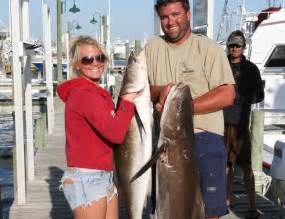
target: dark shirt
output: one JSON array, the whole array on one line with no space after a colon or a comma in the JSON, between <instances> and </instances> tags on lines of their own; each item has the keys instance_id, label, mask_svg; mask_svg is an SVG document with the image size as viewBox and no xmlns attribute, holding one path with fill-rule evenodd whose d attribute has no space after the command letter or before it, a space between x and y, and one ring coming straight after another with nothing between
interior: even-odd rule
<instances>
[{"instance_id":1,"label":"dark shirt","mask_svg":"<svg viewBox=\"0 0 285 219\"><path fill-rule=\"evenodd\" d=\"M236 83L235 87L236 91L236 96L234 105L231 106L224 109L224 116L225 124L240 125L249 126L249 121L251 109L251 104L257 103L263 101L264 97L264 91L263 84L261 78L260 73L256 65L249 61L243 55L240 63L230 63L230 56L228 56L229 61L231 66L234 78Z\"/></svg>"}]
</instances>

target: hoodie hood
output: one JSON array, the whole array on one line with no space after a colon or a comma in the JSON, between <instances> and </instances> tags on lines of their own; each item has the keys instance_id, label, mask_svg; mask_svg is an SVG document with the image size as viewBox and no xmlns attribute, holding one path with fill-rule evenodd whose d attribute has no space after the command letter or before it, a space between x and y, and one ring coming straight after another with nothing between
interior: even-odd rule
<instances>
[{"instance_id":1,"label":"hoodie hood","mask_svg":"<svg viewBox=\"0 0 285 219\"><path fill-rule=\"evenodd\" d=\"M62 101L65 102L68 100L69 95L70 95L72 90L77 87L81 87L81 86L85 88L93 88L93 89L97 87L97 86L98 85L94 84L83 77L79 77L74 79L68 80L60 84L57 88L57 92Z\"/></svg>"}]
</instances>

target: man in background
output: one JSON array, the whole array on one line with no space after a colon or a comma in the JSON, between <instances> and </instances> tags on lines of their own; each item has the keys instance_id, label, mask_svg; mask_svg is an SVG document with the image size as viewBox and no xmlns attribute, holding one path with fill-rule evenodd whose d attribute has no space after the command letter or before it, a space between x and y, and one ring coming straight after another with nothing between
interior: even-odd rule
<instances>
[{"instance_id":1,"label":"man in background","mask_svg":"<svg viewBox=\"0 0 285 219\"><path fill-rule=\"evenodd\" d=\"M244 174L244 183L249 200L249 217L255 218L259 215L256 210L255 195L255 186L254 177L251 164L251 143L249 125L251 110L251 104L261 102L264 98L264 92L260 73L256 65L246 59L243 53L246 46L246 41L242 32L238 30L230 34L227 40L228 58L232 69L236 84L236 96L234 105L224 109L225 129L225 133L224 137L228 155L227 182L227 198L228 206L232 208L233 202L233 193L232 189L234 169L235 164L241 166Z\"/></svg>"}]
</instances>

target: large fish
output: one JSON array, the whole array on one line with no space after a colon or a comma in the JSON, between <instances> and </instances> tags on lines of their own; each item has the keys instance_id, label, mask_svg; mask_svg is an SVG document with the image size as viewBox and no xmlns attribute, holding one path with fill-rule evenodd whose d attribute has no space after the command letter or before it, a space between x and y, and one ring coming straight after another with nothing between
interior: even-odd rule
<instances>
[{"instance_id":1,"label":"large fish","mask_svg":"<svg viewBox=\"0 0 285 219\"><path fill-rule=\"evenodd\" d=\"M172 87L167 97L161 117L160 124L160 133L158 143L158 149L148 163L134 176L133 181L139 180L144 175L144 171L156 162L157 180L157 194L156 211L157 219L200 219L204 218L204 206L201 193L200 188L195 155L195 148L192 115L192 100L189 87L180 83Z\"/></svg>"},{"instance_id":2,"label":"large fish","mask_svg":"<svg viewBox=\"0 0 285 219\"><path fill-rule=\"evenodd\" d=\"M123 144L114 149L115 164L119 187L122 195L127 218L132 219L141 219L143 214L143 210L146 203L146 198L150 192L151 170L149 170L134 182L130 182L135 173L151 158L152 152L152 106L150 96L150 92L147 74L145 55L144 50L136 57L132 52L129 58L120 93L120 95L132 92L140 92L140 94L134 101L136 112L132 120Z\"/></svg>"}]
</instances>

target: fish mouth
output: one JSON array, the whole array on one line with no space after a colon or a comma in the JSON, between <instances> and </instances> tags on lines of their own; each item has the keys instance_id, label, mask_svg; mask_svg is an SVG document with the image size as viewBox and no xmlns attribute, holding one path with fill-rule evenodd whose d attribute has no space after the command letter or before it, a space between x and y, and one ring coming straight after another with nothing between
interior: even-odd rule
<instances>
[{"instance_id":1,"label":"fish mouth","mask_svg":"<svg viewBox=\"0 0 285 219\"><path fill-rule=\"evenodd\" d=\"M188 88L187 87L187 85L180 82L180 83L177 84L176 89L181 90Z\"/></svg>"},{"instance_id":2,"label":"fish mouth","mask_svg":"<svg viewBox=\"0 0 285 219\"><path fill-rule=\"evenodd\" d=\"M119 96L120 96L132 93L140 93L138 94L142 93L145 87L142 87L138 88L134 86L135 87L127 87L123 89L121 89Z\"/></svg>"}]
</instances>

